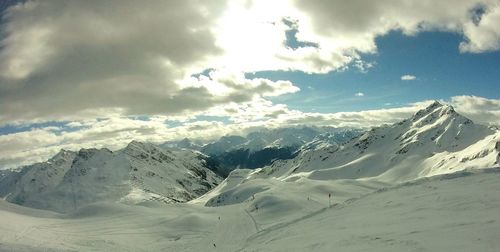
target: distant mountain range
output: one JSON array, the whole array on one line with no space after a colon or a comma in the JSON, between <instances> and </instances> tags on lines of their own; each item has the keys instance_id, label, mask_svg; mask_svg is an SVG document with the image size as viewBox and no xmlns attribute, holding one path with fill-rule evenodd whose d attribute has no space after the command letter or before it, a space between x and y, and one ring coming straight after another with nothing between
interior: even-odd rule
<instances>
[{"instance_id":1,"label":"distant mountain range","mask_svg":"<svg viewBox=\"0 0 500 252\"><path fill-rule=\"evenodd\" d=\"M300 151L321 147L341 145L362 133L363 131L359 129L336 128L330 127L289 127L291 128L266 129L250 133L246 136L224 136L216 141L205 144L200 144L199 141L193 141L187 138L180 141L173 141L167 142L161 146L169 148L176 148L196 150L201 152L211 157L214 161L220 165L220 170L216 171L222 176L226 176L233 170L237 168L248 168L253 169L269 165L276 160L284 160L294 158Z\"/></svg>"}]
</instances>

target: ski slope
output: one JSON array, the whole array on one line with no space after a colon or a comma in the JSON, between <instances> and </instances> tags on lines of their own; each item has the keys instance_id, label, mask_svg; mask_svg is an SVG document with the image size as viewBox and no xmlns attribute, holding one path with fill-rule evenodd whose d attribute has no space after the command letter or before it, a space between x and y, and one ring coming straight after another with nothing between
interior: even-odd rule
<instances>
[{"instance_id":1,"label":"ski slope","mask_svg":"<svg viewBox=\"0 0 500 252\"><path fill-rule=\"evenodd\" d=\"M321 210L314 214L295 220L270 227L248 238L241 251L497 251L500 246L500 214L500 196L497 192L500 188L500 169L487 170L478 174L462 172L452 176L443 176L410 183L390 189L382 190Z\"/></svg>"},{"instance_id":2,"label":"ski slope","mask_svg":"<svg viewBox=\"0 0 500 252\"><path fill-rule=\"evenodd\" d=\"M323 203L303 205L301 216L283 214L289 210L284 205L282 210L264 207L256 211L252 209L252 202L214 207L204 207L199 204L188 204L133 206L115 203L91 205L73 213L64 215L41 210L32 210L0 200L0 251L226 251L464 251L496 251L499 246L500 213L500 168L496 168L431 178L379 190L341 202L335 202L331 208ZM280 220L269 224L270 219ZM257 193L255 201L260 200Z\"/></svg>"}]
</instances>

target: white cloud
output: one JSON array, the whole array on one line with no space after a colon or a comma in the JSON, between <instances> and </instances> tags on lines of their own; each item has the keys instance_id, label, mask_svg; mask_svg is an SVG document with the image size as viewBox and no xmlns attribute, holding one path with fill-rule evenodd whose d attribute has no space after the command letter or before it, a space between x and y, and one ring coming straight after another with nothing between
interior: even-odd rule
<instances>
[{"instance_id":1,"label":"white cloud","mask_svg":"<svg viewBox=\"0 0 500 252\"><path fill-rule=\"evenodd\" d=\"M257 97L273 96L297 91L296 87L286 81L246 80L241 73L265 70L297 70L309 73L321 73L353 67L365 72L375 64L363 61L360 53L376 53L375 39L396 29L410 35L423 31L446 31L464 34L465 38L459 49L464 52L481 52L499 49L500 29L498 23L500 4L497 0L421 1L368 1L276 0L271 3L266 0L205 1L195 0L149 1L145 3L131 0L116 1L78 1L48 0L44 1L27 1L12 8L6 14L7 21L2 27L5 35L0 47L0 125L17 121L71 120L75 119L145 114L177 116L200 112L224 104L247 102ZM282 22L284 18L295 20L296 36L299 41L310 41L308 45L294 49L287 46L285 32L291 28ZM207 69L214 69L214 73L237 73L229 83L219 81L219 76L189 77Z\"/></svg>"},{"instance_id":2,"label":"white cloud","mask_svg":"<svg viewBox=\"0 0 500 252\"><path fill-rule=\"evenodd\" d=\"M408 0L394 1L390 0L372 1L357 0L349 1L334 0L330 1L316 0L294 0L293 3L303 12L304 18L301 27L305 27L304 31L299 32L298 36L303 40L316 42L321 45L328 40L333 43L339 48L348 48L367 53L376 51L375 38L394 30L400 30L407 34L412 35L422 31L447 31L460 33L465 35L465 40L460 47L463 52L480 52L499 49L500 27L497 25L500 11L500 3L495 0L454 0L442 1L422 0L418 1ZM479 15L474 10L484 10L484 15Z\"/></svg>"},{"instance_id":3,"label":"white cloud","mask_svg":"<svg viewBox=\"0 0 500 252\"><path fill-rule=\"evenodd\" d=\"M277 96L289 93L294 93L301 90L289 81L271 81L267 79L260 78L250 79L245 78L244 74L240 72L239 73L218 71L210 71L208 75L201 75L197 77L192 77L182 82L184 87L199 88L206 88L213 96L222 97L226 97L227 100L231 100L231 97L236 97L241 96L242 102L248 101L256 95L264 97L268 97Z\"/></svg>"},{"instance_id":4,"label":"white cloud","mask_svg":"<svg viewBox=\"0 0 500 252\"><path fill-rule=\"evenodd\" d=\"M402 77L401 75L401 80L406 81L411 81L416 79L416 76L412 75L403 75Z\"/></svg>"},{"instance_id":5,"label":"white cloud","mask_svg":"<svg viewBox=\"0 0 500 252\"><path fill-rule=\"evenodd\" d=\"M193 70L203 70L205 59L219 55L222 51L215 43L215 37L211 30L223 1L204 2L195 0L153 1L147 3L129 0L117 2L113 1L74 1L50 0L46 1L27 1L9 9L4 27L6 34L0 53L0 122L16 120L55 119L75 116L88 117L107 116L115 111L121 114L172 114L184 111L205 109L215 99L205 87L182 89L177 82Z\"/></svg>"},{"instance_id":6,"label":"white cloud","mask_svg":"<svg viewBox=\"0 0 500 252\"><path fill-rule=\"evenodd\" d=\"M481 97L473 96L455 96L451 98L450 105L454 106L458 112L468 117L474 121L480 123L488 125L500 125L500 99L489 99Z\"/></svg>"},{"instance_id":7,"label":"white cloud","mask_svg":"<svg viewBox=\"0 0 500 252\"><path fill-rule=\"evenodd\" d=\"M464 26L463 30L464 34L468 39L460 44L460 51L465 52L479 53L488 51L499 50L500 48L500 30L499 26L500 22L500 2L497 1L496 3L491 5L481 17L477 17L477 22L467 22Z\"/></svg>"},{"instance_id":8,"label":"white cloud","mask_svg":"<svg viewBox=\"0 0 500 252\"><path fill-rule=\"evenodd\" d=\"M240 41L225 41L225 37L236 38L235 34L223 35L241 26L230 26L241 17L230 16L235 14L223 0L206 2L194 0L140 3L136 1L106 2L100 1L70 2L52 0L48 1L31 1L15 6L8 11L5 29L7 36L2 42L3 47L0 52L0 125L20 121L67 120L128 115L183 115L200 112L222 104L248 102L257 97L268 97L297 92L298 88L288 81L272 81L264 79L246 79L240 70L254 70L275 69L275 66L265 66L264 62L285 65L271 60L272 55L263 56L274 49L268 41L272 37L266 37L264 45L254 44L255 38L247 45ZM206 76L188 77L194 73L213 67L218 68ZM284 34L275 31L276 27L272 24L272 34L278 34L277 46L283 47ZM254 32L263 32L264 26L251 26ZM248 25L256 25L251 15L247 17ZM228 16L236 19L221 23ZM257 61L250 60L255 56Z\"/></svg>"},{"instance_id":9,"label":"white cloud","mask_svg":"<svg viewBox=\"0 0 500 252\"><path fill-rule=\"evenodd\" d=\"M355 96L358 97L363 97L365 94L361 92L357 92L359 93L355 93Z\"/></svg>"}]
</instances>

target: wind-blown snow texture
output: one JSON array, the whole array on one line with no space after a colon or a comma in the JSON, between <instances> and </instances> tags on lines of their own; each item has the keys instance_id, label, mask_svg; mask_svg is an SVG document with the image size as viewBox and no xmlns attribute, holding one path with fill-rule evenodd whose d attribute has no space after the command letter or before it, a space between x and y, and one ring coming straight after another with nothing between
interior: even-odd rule
<instances>
[{"instance_id":1,"label":"wind-blown snow texture","mask_svg":"<svg viewBox=\"0 0 500 252\"><path fill-rule=\"evenodd\" d=\"M22 199L24 205L67 211L67 215L26 208L0 200L0 250L42 251L46 250L159 251L317 251L497 251L500 246L500 193L500 134L498 130L476 124L455 112L452 107L435 103L400 123L375 128L343 145L333 145L320 137L302 146L298 155L294 159L277 161L271 165L257 169L237 169L211 191L186 203L178 203L195 197L218 183L219 179L208 169L206 156L191 151L181 154L162 150L153 145L134 142L123 150L114 153L107 150L83 150L77 153L63 151L48 162L27 167L19 172L0 176L0 190L7 200ZM139 198L140 205L119 204L125 202L136 202ZM185 178L193 184L178 183ZM206 177L194 171L207 171ZM161 204L162 199L172 204Z\"/></svg>"}]
</instances>

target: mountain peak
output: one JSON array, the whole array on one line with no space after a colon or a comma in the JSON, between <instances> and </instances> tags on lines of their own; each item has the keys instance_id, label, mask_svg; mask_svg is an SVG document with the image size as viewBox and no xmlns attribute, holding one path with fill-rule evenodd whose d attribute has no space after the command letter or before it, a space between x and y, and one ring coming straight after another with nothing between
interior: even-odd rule
<instances>
[{"instance_id":1,"label":"mountain peak","mask_svg":"<svg viewBox=\"0 0 500 252\"><path fill-rule=\"evenodd\" d=\"M125 150L145 150L156 149L157 147L150 143L146 142L141 142L136 140L132 140L125 148Z\"/></svg>"},{"instance_id":2,"label":"mountain peak","mask_svg":"<svg viewBox=\"0 0 500 252\"><path fill-rule=\"evenodd\" d=\"M183 143L189 143L190 145L191 141L189 138L184 138L178 142Z\"/></svg>"},{"instance_id":3,"label":"mountain peak","mask_svg":"<svg viewBox=\"0 0 500 252\"><path fill-rule=\"evenodd\" d=\"M53 157L58 156L64 156L75 152L72 151L63 149L59 149L61 150Z\"/></svg>"},{"instance_id":4,"label":"mountain peak","mask_svg":"<svg viewBox=\"0 0 500 252\"><path fill-rule=\"evenodd\" d=\"M150 145L152 144L136 141L137 140L133 140L124 148L125 152L131 153L134 152L142 152L154 148Z\"/></svg>"},{"instance_id":5,"label":"mountain peak","mask_svg":"<svg viewBox=\"0 0 500 252\"><path fill-rule=\"evenodd\" d=\"M426 109L430 110L434 110L436 108L446 106L444 105L440 102L436 100L435 100L429 105L428 105Z\"/></svg>"},{"instance_id":6,"label":"mountain peak","mask_svg":"<svg viewBox=\"0 0 500 252\"><path fill-rule=\"evenodd\" d=\"M96 202L120 202L133 204L152 201L169 203L174 202L186 202L214 188L222 179L212 172L206 161L186 152L162 152L160 148L152 144L133 141L124 149L119 150L114 153L107 149L81 149L77 152L63 151L59 153L58 159L23 167L21 173L10 175L9 180L4 180L4 175L0 174L0 197L4 197L7 201L31 207L52 210L65 213ZM12 180L15 185L8 188L4 186Z\"/></svg>"},{"instance_id":7,"label":"mountain peak","mask_svg":"<svg viewBox=\"0 0 500 252\"><path fill-rule=\"evenodd\" d=\"M425 108L420 110L412 117L412 121L417 121L432 114L436 114L439 116L449 115L456 116L460 116L454 109L451 105L449 105L443 104L436 100L433 102Z\"/></svg>"},{"instance_id":8,"label":"mountain peak","mask_svg":"<svg viewBox=\"0 0 500 252\"><path fill-rule=\"evenodd\" d=\"M59 160L63 160L70 159L75 158L73 157L77 154L75 152L63 149L61 149L58 153L48 160L48 162L56 162Z\"/></svg>"},{"instance_id":9,"label":"mountain peak","mask_svg":"<svg viewBox=\"0 0 500 252\"><path fill-rule=\"evenodd\" d=\"M143 145L143 143L136 140L132 140L127 146L127 147L131 146L129 147L134 146L139 146Z\"/></svg>"}]
</instances>

